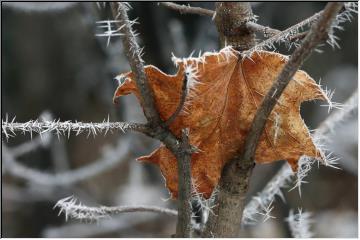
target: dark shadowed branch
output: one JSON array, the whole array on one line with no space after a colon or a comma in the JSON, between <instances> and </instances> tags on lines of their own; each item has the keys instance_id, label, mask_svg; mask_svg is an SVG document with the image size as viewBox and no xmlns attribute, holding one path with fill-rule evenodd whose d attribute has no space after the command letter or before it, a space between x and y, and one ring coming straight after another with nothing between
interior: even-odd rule
<instances>
[{"instance_id":1,"label":"dark shadowed branch","mask_svg":"<svg viewBox=\"0 0 360 240\"><path fill-rule=\"evenodd\" d=\"M131 68L135 76L135 81L140 93L145 116L147 119L148 131L146 134L163 142L168 149L174 154L177 159L178 173L179 178L178 185L178 189L191 189L191 178L190 167L191 147L186 139L186 138L179 139L175 136L172 133L160 117L155 107L153 93L145 74L143 62L141 58L141 52L132 29L132 23L129 19L127 14L128 6L123 3L112 3L111 7L116 20L119 20L119 27L122 34L124 35L122 39L125 53L128 59ZM178 198L178 221L176 233L176 237L190 237L191 233L191 207L189 201L191 191L179 191ZM180 101L180 106L182 105Z\"/></svg>"}]
</instances>

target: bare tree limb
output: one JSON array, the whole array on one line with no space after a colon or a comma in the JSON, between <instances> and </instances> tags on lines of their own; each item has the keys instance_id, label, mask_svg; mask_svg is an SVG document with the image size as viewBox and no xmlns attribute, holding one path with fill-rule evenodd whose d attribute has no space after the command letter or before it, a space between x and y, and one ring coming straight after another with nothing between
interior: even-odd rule
<instances>
[{"instance_id":1,"label":"bare tree limb","mask_svg":"<svg viewBox=\"0 0 360 240\"><path fill-rule=\"evenodd\" d=\"M143 63L141 57L141 52L137 43L131 27L132 23L128 18L127 13L127 6L123 3L112 3L112 10L115 20L119 20L119 24L121 29L121 33L124 35L122 39L125 51L133 73L135 74L135 81L140 93L145 116L148 120L149 130L146 134L163 142L168 149L174 154L177 160L178 174L179 179L178 184L178 189L191 189L191 180L181 178L190 176L190 168L186 166L188 161L190 165L191 153L192 153L190 143L185 139L179 139L175 136L171 132L160 117L156 109L154 102L153 94L145 74ZM189 203L187 203L189 195L187 191L179 191L178 202L179 215L176 233L176 237L190 237L191 233L191 212L188 208Z\"/></svg>"},{"instance_id":2,"label":"bare tree limb","mask_svg":"<svg viewBox=\"0 0 360 240\"><path fill-rule=\"evenodd\" d=\"M212 234L216 237L234 237L238 234L243 212L245 196L247 191L248 185L244 184L244 180L248 181L254 164L254 157L256 148L268 117L283 91L304 60L318 44L326 40L333 21L343 5L342 3L331 2L327 5L318 22L312 26L309 33L302 43L301 47L296 49L268 92L264 98L255 116L251 127L244 144L244 151L241 156L231 162L224 167L219 186L218 205L214 212L217 217L213 217L207 230L208 236Z\"/></svg>"}]
</instances>

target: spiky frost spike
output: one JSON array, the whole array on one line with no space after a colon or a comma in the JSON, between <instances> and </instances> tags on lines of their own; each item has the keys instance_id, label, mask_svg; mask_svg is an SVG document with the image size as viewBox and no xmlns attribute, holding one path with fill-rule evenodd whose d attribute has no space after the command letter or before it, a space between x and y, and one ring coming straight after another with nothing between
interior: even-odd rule
<instances>
[{"instance_id":1,"label":"spiky frost spike","mask_svg":"<svg viewBox=\"0 0 360 240\"><path fill-rule=\"evenodd\" d=\"M118 36L122 36L123 34L120 33L120 31L123 27L125 25L119 26L121 27L116 27L116 23L117 24L120 22L116 20L104 20L102 21L97 21L96 24L98 24L98 28L102 29L106 28L105 29L103 33L95 34L95 36L102 37L107 37L107 46L109 46L111 38L114 37Z\"/></svg>"},{"instance_id":2,"label":"spiky frost spike","mask_svg":"<svg viewBox=\"0 0 360 240\"><path fill-rule=\"evenodd\" d=\"M209 215L210 214L214 214L213 209L216 205L215 204L215 198L218 192L217 188L214 189L212 195L207 200L203 195L203 194L198 191L198 184L196 183L196 179L192 179L191 184L192 182L192 199L193 201L199 209L200 212L201 210L202 215L201 219L202 221L200 225L200 229L204 227L208 219Z\"/></svg>"}]
</instances>

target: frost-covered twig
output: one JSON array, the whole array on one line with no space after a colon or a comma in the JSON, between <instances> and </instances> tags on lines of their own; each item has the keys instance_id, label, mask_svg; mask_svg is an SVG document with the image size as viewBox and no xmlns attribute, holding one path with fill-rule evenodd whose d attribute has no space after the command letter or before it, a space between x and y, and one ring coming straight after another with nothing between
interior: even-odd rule
<instances>
[{"instance_id":1,"label":"frost-covered twig","mask_svg":"<svg viewBox=\"0 0 360 240\"><path fill-rule=\"evenodd\" d=\"M7 147L2 143L2 150L3 168L10 174L18 178L23 179L28 181L39 185L52 186L68 186L76 183L90 178L112 168L115 165L122 161L127 155L129 151L130 147L130 141L123 140L118 142L117 146L113 148L104 149L101 157L96 161L78 169L72 170L65 172L55 174L47 173L27 167L16 161L15 157Z\"/></svg>"},{"instance_id":2,"label":"frost-covered twig","mask_svg":"<svg viewBox=\"0 0 360 240\"><path fill-rule=\"evenodd\" d=\"M284 197L281 191L281 189L286 187L290 181L293 173L290 167L285 163L281 168L278 173L282 174L276 174L266 185L263 190L254 197L251 200L246 206L244 210L243 215L242 224L249 224L256 221L256 217L263 207L268 205L274 201L276 195L281 197L284 201Z\"/></svg>"},{"instance_id":3,"label":"frost-covered twig","mask_svg":"<svg viewBox=\"0 0 360 240\"><path fill-rule=\"evenodd\" d=\"M277 195L283 198L283 196L281 192L281 188L287 187L291 179L294 175L291 169L288 164L283 164L283 165L274 176L266 185L261 192L257 194L257 198L253 198L246 206L244 212L243 223L247 224L253 219L255 218L257 212L259 212L261 208L261 205L266 205L270 202L273 201L275 196ZM348 99L344 104L345 108L344 109L335 111L324 120L315 131L312 138L318 139L320 138L325 139L334 129L337 126L344 121L344 119L348 118L355 109L357 109L358 103L358 92L356 89L354 92ZM302 183L304 183L303 179L307 176L307 173L311 170L303 164L312 160L305 157L303 157L298 161L300 161L299 165L299 174L296 175L296 180L295 187L300 188ZM310 162L311 164L315 162Z\"/></svg>"},{"instance_id":4,"label":"frost-covered twig","mask_svg":"<svg viewBox=\"0 0 360 240\"><path fill-rule=\"evenodd\" d=\"M336 166L338 158L332 156L332 152L329 152L326 146L328 142L329 136L333 132L335 128L350 116L353 111L357 109L358 105L358 92L356 89L353 94L349 97L343 105L343 108L331 113L326 120L321 123L318 129L317 128L312 137L314 142L317 146L323 153L323 161L320 162L327 167L339 168ZM308 174L312 168L315 163L320 163L316 159L310 158L306 156L302 156L299 160L298 165L298 170L296 174L296 179L294 187L291 189L298 188L300 196L301 194L301 185L307 182L303 180Z\"/></svg>"},{"instance_id":5,"label":"frost-covered twig","mask_svg":"<svg viewBox=\"0 0 360 240\"><path fill-rule=\"evenodd\" d=\"M319 20L320 16L322 15L323 11L319 11L321 12L316 13L310 17L290 27L283 31L282 31L268 39L258 44L253 48L246 51L242 53L247 56L248 56L254 51L260 50L266 48L275 49L275 43L289 43L289 49L294 45L298 48L301 44L292 42L298 38L302 38L303 33L299 33L307 26L309 26ZM333 29L341 29L343 28L339 25L347 21L351 21L352 15L357 13L357 3L353 2L345 3L345 10L337 15L335 20L330 29L329 34L329 38L328 43L332 46L337 46L336 40L337 40L333 33Z\"/></svg>"},{"instance_id":6,"label":"frost-covered twig","mask_svg":"<svg viewBox=\"0 0 360 240\"><path fill-rule=\"evenodd\" d=\"M327 117L326 121L324 121L316 131L316 135L321 136L325 136L325 135L333 132L335 128L350 116L352 112L356 110L358 107L358 91L357 88L345 102L343 105L343 108L332 113Z\"/></svg>"},{"instance_id":7,"label":"frost-covered twig","mask_svg":"<svg viewBox=\"0 0 360 240\"><path fill-rule=\"evenodd\" d=\"M25 133L29 133L31 137L35 133L42 134L50 132L55 132L59 136L64 135L69 137L72 132L78 135L81 133L86 133L94 136L98 134L103 132L105 134L110 131L111 132L114 130L129 131L133 131L146 132L146 128L144 125L136 123L118 122L110 122L109 119L100 123L94 123L78 122L66 121L62 122L59 120L50 121L32 120L22 123L15 122L15 117L11 120L9 120L7 115L4 121L2 118L2 134L4 134L6 138L13 137L19 132Z\"/></svg>"},{"instance_id":8,"label":"frost-covered twig","mask_svg":"<svg viewBox=\"0 0 360 240\"><path fill-rule=\"evenodd\" d=\"M114 215L123 213L136 212L151 212L169 215L172 216L177 216L177 211L175 210L154 206L137 205L133 206L126 206L108 207L104 206L96 207L89 207L84 205L72 196L59 200L54 207L55 209L56 207L60 208L59 215L64 212L66 220L70 219L89 220L98 220L110 217L110 215Z\"/></svg>"},{"instance_id":9,"label":"frost-covered twig","mask_svg":"<svg viewBox=\"0 0 360 240\"><path fill-rule=\"evenodd\" d=\"M294 214L294 212L291 208L289 215L286 219L286 222L288 222L292 237L297 238L310 238L314 235L313 234L310 229L311 225L313 222L311 218L312 214L308 212L303 212L301 208L298 208L298 213Z\"/></svg>"},{"instance_id":10,"label":"frost-covered twig","mask_svg":"<svg viewBox=\"0 0 360 240\"><path fill-rule=\"evenodd\" d=\"M141 101L143 105L143 110L146 117L150 124L158 125L161 121L160 117L155 107L154 101L153 94L148 82L147 78L145 74L143 61L141 57L141 51L139 46L136 41L135 33L132 29L133 22L129 20L127 13L129 6L123 3L118 2L116 3L112 3L112 8L113 14L121 30L119 31L123 34L122 41L124 48L125 53L129 62L131 68L135 76L135 81L140 93Z\"/></svg>"}]
</instances>

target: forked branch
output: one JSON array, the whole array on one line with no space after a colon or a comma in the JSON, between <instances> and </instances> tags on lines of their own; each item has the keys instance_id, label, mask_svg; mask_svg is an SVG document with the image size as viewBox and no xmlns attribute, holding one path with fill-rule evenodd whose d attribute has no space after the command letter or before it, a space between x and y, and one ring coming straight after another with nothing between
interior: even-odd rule
<instances>
[{"instance_id":1,"label":"forked branch","mask_svg":"<svg viewBox=\"0 0 360 240\"><path fill-rule=\"evenodd\" d=\"M161 2L159 4L170 9L180 12L182 14L194 14L204 16L208 16L214 18L216 14L216 12L212 10L199 7L192 7L188 5L183 5L177 4L170 2ZM249 31L264 33L262 34L266 37L270 37L275 35L281 32L282 31L278 30L265 26L263 26L254 22L249 21L245 24Z\"/></svg>"}]
</instances>

